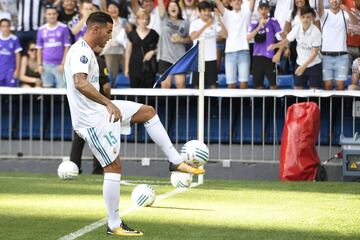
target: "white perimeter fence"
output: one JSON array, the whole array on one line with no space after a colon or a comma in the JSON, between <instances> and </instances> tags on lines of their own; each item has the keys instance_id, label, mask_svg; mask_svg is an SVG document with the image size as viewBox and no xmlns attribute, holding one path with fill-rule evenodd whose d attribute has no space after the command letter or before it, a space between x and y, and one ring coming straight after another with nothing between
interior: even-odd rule
<instances>
[{"instance_id":1,"label":"white perimeter fence","mask_svg":"<svg viewBox=\"0 0 360 240\"><path fill-rule=\"evenodd\" d=\"M306 101L313 101L318 104L321 114L321 126L317 146L318 151L322 160L329 158L340 150L339 139L341 135L348 137L353 136L355 132L360 130L360 122L357 116L360 116L360 91L287 90L232 90L226 89L204 90L204 122L198 123L198 109L199 91L194 89L112 89L113 99L131 100L152 105L157 111L175 146L180 150L182 144L189 140L198 138L199 124L202 124L203 138L210 148L210 157L212 161L226 160L250 162L265 162L274 163L278 162L282 131L287 109L291 104ZM69 157L72 135L71 119L65 89L36 89L0 88L0 124L1 128L0 149L0 158L6 159L19 158L44 159ZM121 153L126 160L147 158L159 160L165 159L160 149L155 146L148 136L143 126L134 124L131 135L122 137ZM85 159L92 156L87 148L84 153Z\"/></svg>"}]
</instances>

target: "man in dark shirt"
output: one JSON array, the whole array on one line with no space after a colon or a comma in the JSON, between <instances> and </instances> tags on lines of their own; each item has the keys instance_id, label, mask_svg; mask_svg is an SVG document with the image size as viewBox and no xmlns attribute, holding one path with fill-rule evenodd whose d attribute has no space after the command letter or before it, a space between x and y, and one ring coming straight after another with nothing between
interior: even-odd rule
<instances>
[{"instance_id":1,"label":"man in dark shirt","mask_svg":"<svg viewBox=\"0 0 360 240\"><path fill-rule=\"evenodd\" d=\"M102 49L98 47L99 48L95 49L95 53L97 57L97 61L99 66L99 80L100 88L99 92L103 95L110 99L111 97L111 86L109 82L108 75L108 69L107 71L105 60L103 56L99 56L100 52L101 54ZM78 135L74 130L74 137L72 143L71 151L70 156L70 160L74 162L78 167L79 169L79 173L81 173L82 172L81 167L81 158L83 149L85 142L82 138L78 136ZM101 174L103 173L103 169L98 160L97 160L94 155L93 160L93 167L92 174Z\"/></svg>"}]
</instances>

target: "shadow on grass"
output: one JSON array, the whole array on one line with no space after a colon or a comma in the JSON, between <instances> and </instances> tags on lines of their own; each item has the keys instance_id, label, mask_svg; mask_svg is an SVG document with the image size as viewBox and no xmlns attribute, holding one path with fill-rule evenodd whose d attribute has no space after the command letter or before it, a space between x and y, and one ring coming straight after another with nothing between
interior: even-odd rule
<instances>
[{"instance_id":1,"label":"shadow on grass","mask_svg":"<svg viewBox=\"0 0 360 240\"><path fill-rule=\"evenodd\" d=\"M349 233L343 234L336 232L326 232L285 229L269 228L261 226L257 226L253 228L239 225L240 226L229 227L219 221L218 226L211 225L187 223L174 221L174 223L162 222L156 222L142 219L140 220L130 216L124 219L128 225L144 232L144 237L134 238L131 239L154 240L207 240L287 240L302 240L306 239L311 240L353 240L358 238L358 235ZM104 234L103 227L78 238L84 240L96 239L99 240L110 238Z\"/></svg>"},{"instance_id":2,"label":"shadow on grass","mask_svg":"<svg viewBox=\"0 0 360 240\"><path fill-rule=\"evenodd\" d=\"M199 211L214 211L216 210L208 209L192 208L184 208L174 207L166 206L168 207L162 206L151 206L151 208L161 209L165 209L180 210L184 210Z\"/></svg>"},{"instance_id":3,"label":"shadow on grass","mask_svg":"<svg viewBox=\"0 0 360 240\"><path fill-rule=\"evenodd\" d=\"M357 195L360 194L360 190L359 183L349 182L344 183L342 182L291 182L265 181L245 181L239 180L235 181L215 180L206 180L204 185L199 186L198 188L202 189L217 190L221 191L222 190L226 191L229 190L252 190L257 191L261 190L270 191L277 191L300 192L322 193L339 194L353 194Z\"/></svg>"},{"instance_id":4,"label":"shadow on grass","mask_svg":"<svg viewBox=\"0 0 360 240\"><path fill-rule=\"evenodd\" d=\"M188 222L184 222L184 220L178 219L174 215L170 222L158 221L154 221L154 219L144 219L144 216L128 216L123 219L130 226L144 232L144 236L139 238L133 237L130 239L155 240L203 240L248 240L302 240L306 239L311 240L353 240L359 237L358 233L340 233L336 231L320 232L321 231L292 229L285 228L281 229L262 226L251 227L238 224L238 226L228 226L220 221L217 226L204 223L203 224ZM1 216L1 224L0 239L5 239L9 240L14 239L30 240L37 239L57 239L82 228L101 219L91 218L54 218L34 216L29 217L27 216ZM116 239L105 234L106 226L104 225L77 239L88 240ZM18 230L21 225L21 231Z\"/></svg>"}]
</instances>

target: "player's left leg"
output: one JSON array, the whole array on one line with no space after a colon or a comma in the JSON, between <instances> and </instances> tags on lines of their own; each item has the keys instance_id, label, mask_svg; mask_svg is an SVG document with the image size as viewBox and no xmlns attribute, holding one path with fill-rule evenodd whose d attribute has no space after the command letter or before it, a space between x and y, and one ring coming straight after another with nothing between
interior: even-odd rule
<instances>
[{"instance_id":1,"label":"player's left leg","mask_svg":"<svg viewBox=\"0 0 360 240\"><path fill-rule=\"evenodd\" d=\"M131 121L133 123L143 123L148 133L151 138L163 151L173 165L171 165L170 170L177 170L190 173L197 174L204 174L206 170L202 169L194 168L185 163L183 159L173 145L165 129L160 120L153 107L146 105L142 105L136 113L132 116Z\"/></svg>"},{"instance_id":2,"label":"player's left leg","mask_svg":"<svg viewBox=\"0 0 360 240\"><path fill-rule=\"evenodd\" d=\"M104 172L103 195L106 207L108 211L108 221L107 234L118 236L142 236L143 234L142 232L132 229L126 225L123 221L120 220L119 212L120 190L121 168L121 164L119 156L110 164L104 167Z\"/></svg>"},{"instance_id":3,"label":"player's left leg","mask_svg":"<svg viewBox=\"0 0 360 240\"><path fill-rule=\"evenodd\" d=\"M104 170L103 195L108 215L107 234L122 236L140 236L144 234L129 227L121 221L119 212L120 190L121 168L121 164L119 156L120 148L120 125L117 123L111 123L105 122L93 128L83 128L77 130L78 135L88 143L90 149L103 168Z\"/></svg>"}]
</instances>

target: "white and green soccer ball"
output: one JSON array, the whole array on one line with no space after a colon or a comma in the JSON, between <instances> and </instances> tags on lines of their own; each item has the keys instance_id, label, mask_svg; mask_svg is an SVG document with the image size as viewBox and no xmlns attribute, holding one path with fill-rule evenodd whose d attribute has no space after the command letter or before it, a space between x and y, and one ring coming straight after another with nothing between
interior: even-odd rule
<instances>
[{"instance_id":1,"label":"white and green soccer ball","mask_svg":"<svg viewBox=\"0 0 360 240\"><path fill-rule=\"evenodd\" d=\"M192 182L193 176L192 174L175 171L174 170L171 174L171 184L176 188L189 188Z\"/></svg>"},{"instance_id":2,"label":"white and green soccer ball","mask_svg":"<svg viewBox=\"0 0 360 240\"><path fill-rule=\"evenodd\" d=\"M133 190L131 196L132 201L136 206L140 207L144 207L151 206L155 200L155 196L156 196L154 188L150 185L146 184L139 184L141 185L137 185Z\"/></svg>"},{"instance_id":3,"label":"white and green soccer ball","mask_svg":"<svg viewBox=\"0 0 360 240\"><path fill-rule=\"evenodd\" d=\"M64 161L58 166L57 173L60 179L67 180L72 179L78 176L79 172L79 170L76 164L73 162L69 160L65 160L67 161Z\"/></svg>"},{"instance_id":4,"label":"white and green soccer ball","mask_svg":"<svg viewBox=\"0 0 360 240\"><path fill-rule=\"evenodd\" d=\"M204 143L197 140L191 140L184 144L181 150L181 155L185 158L185 162L195 167L203 166L209 159L209 150L207 146Z\"/></svg>"}]
</instances>

